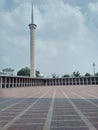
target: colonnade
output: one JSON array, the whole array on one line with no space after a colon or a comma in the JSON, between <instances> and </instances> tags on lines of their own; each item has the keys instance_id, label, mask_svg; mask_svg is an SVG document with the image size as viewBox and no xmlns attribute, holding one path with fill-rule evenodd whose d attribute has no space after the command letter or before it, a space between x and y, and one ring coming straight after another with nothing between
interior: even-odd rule
<instances>
[{"instance_id":1,"label":"colonnade","mask_svg":"<svg viewBox=\"0 0 98 130\"><path fill-rule=\"evenodd\" d=\"M40 86L49 86L64 85L94 85L98 84L98 77L91 76L89 77L78 77L62 78L47 78L49 79L43 78L35 78L25 77L5 76L0 76L0 88L8 88L25 87Z\"/></svg>"},{"instance_id":2,"label":"colonnade","mask_svg":"<svg viewBox=\"0 0 98 130\"><path fill-rule=\"evenodd\" d=\"M13 77L9 76L0 76L0 88L12 88L16 87L14 88L19 87L26 87L39 86L39 85L42 86L43 84L43 80L39 79L35 78L37 79L33 78L27 77L15 77L11 76Z\"/></svg>"},{"instance_id":3,"label":"colonnade","mask_svg":"<svg viewBox=\"0 0 98 130\"><path fill-rule=\"evenodd\" d=\"M54 79L56 78L52 79L46 79L45 85L47 86L48 84L48 86L53 85L89 85L98 84L98 77L76 77L72 78L60 78Z\"/></svg>"}]
</instances>

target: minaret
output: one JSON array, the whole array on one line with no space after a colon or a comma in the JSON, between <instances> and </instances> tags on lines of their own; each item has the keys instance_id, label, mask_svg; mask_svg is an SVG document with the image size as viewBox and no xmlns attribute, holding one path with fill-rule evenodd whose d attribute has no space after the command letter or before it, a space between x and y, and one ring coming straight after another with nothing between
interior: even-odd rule
<instances>
[{"instance_id":1,"label":"minaret","mask_svg":"<svg viewBox=\"0 0 98 130\"><path fill-rule=\"evenodd\" d=\"M35 30L37 26L37 25L34 24L33 10L33 1L32 3L32 7L31 20L31 24L29 24L30 32L30 76L32 77L36 77L36 73L35 64Z\"/></svg>"}]
</instances>

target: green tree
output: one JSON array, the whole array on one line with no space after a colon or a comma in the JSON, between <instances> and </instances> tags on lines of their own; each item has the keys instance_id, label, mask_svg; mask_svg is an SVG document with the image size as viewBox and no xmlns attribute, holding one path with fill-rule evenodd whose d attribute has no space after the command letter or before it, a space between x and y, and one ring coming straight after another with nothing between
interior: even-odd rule
<instances>
[{"instance_id":1,"label":"green tree","mask_svg":"<svg viewBox=\"0 0 98 130\"><path fill-rule=\"evenodd\" d=\"M96 75L94 76L98 76L98 72L94 74Z\"/></svg>"},{"instance_id":2,"label":"green tree","mask_svg":"<svg viewBox=\"0 0 98 130\"><path fill-rule=\"evenodd\" d=\"M73 72L73 76L76 77L80 77L81 76L79 71L75 72Z\"/></svg>"},{"instance_id":3,"label":"green tree","mask_svg":"<svg viewBox=\"0 0 98 130\"><path fill-rule=\"evenodd\" d=\"M91 76L90 73L86 73L85 76Z\"/></svg>"},{"instance_id":4,"label":"green tree","mask_svg":"<svg viewBox=\"0 0 98 130\"><path fill-rule=\"evenodd\" d=\"M52 73L52 78L59 78L59 75L57 75L54 73L53 75Z\"/></svg>"},{"instance_id":5,"label":"green tree","mask_svg":"<svg viewBox=\"0 0 98 130\"><path fill-rule=\"evenodd\" d=\"M67 74L66 74L62 76L62 78L71 77Z\"/></svg>"},{"instance_id":6,"label":"green tree","mask_svg":"<svg viewBox=\"0 0 98 130\"><path fill-rule=\"evenodd\" d=\"M40 71L36 70L36 77L40 77Z\"/></svg>"},{"instance_id":7,"label":"green tree","mask_svg":"<svg viewBox=\"0 0 98 130\"><path fill-rule=\"evenodd\" d=\"M19 76L30 76L30 68L26 67L21 69L17 72L18 77ZM40 77L40 71L36 70L36 77Z\"/></svg>"},{"instance_id":8,"label":"green tree","mask_svg":"<svg viewBox=\"0 0 98 130\"><path fill-rule=\"evenodd\" d=\"M17 73L18 76L30 76L30 69L27 67L20 69Z\"/></svg>"},{"instance_id":9,"label":"green tree","mask_svg":"<svg viewBox=\"0 0 98 130\"><path fill-rule=\"evenodd\" d=\"M56 74L52 74L52 78L56 78Z\"/></svg>"},{"instance_id":10,"label":"green tree","mask_svg":"<svg viewBox=\"0 0 98 130\"><path fill-rule=\"evenodd\" d=\"M0 72L0 76L1 75L4 73Z\"/></svg>"}]
</instances>

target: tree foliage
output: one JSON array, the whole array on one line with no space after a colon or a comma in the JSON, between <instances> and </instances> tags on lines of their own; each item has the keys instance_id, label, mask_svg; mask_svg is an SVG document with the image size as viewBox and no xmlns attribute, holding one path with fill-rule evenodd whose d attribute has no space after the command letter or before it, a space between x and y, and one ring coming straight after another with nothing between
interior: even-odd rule
<instances>
[{"instance_id":1,"label":"tree foliage","mask_svg":"<svg viewBox=\"0 0 98 130\"><path fill-rule=\"evenodd\" d=\"M75 72L73 72L73 76L76 77L80 77L81 76L79 71Z\"/></svg>"},{"instance_id":2,"label":"tree foliage","mask_svg":"<svg viewBox=\"0 0 98 130\"><path fill-rule=\"evenodd\" d=\"M56 74L52 74L52 78L56 78Z\"/></svg>"},{"instance_id":3,"label":"tree foliage","mask_svg":"<svg viewBox=\"0 0 98 130\"><path fill-rule=\"evenodd\" d=\"M26 67L21 69L17 72L18 77L19 76L30 76L30 68ZM40 77L40 71L36 70L36 77Z\"/></svg>"},{"instance_id":4,"label":"tree foliage","mask_svg":"<svg viewBox=\"0 0 98 130\"><path fill-rule=\"evenodd\" d=\"M36 70L36 77L40 77L40 71Z\"/></svg>"},{"instance_id":5,"label":"tree foliage","mask_svg":"<svg viewBox=\"0 0 98 130\"><path fill-rule=\"evenodd\" d=\"M30 76L30 69L27 67L20 69L17 73L18 76Z\"/></svg>"},{"instance_id":6,"label":"tree foliage","mask_svg":"<svg viewBox=\"0 0 98 130\"><path fill-rule=\"evenodd\" d=\"M66 74L62 76L62 78L71 77L67 74Z\"/></svg>"},{"instance_id":7,"label":"tree foliage","mask_svg":"<svg viewBox=\"0 0 98 130\"><path fill-rule=\"evenodd\" d=\"M98 72L94 75L97 76L98 76Z\"/></svg>"},{"instance_id":8,"label":"tree foliage","mask_svg":"<svg viewBox=\"0 0 98 130\"><path fill-rule=\"evenodd\" d=\"M57 75L54 73L53 75L52 73L52 78L59 78L59 75Z\"/></svg>"},{"instance_id":9,"label":"tree foliage","mask_svg":"<svg viewBox=\"0 0 98 130\"><path fill-rule=\"evenodd\" d=\"M86 73L85 76L91 76L90 73Z\"/></svg>"},{"instance_id":10,"label":"tree foliage","mask_svg":"<svg viewBox=\"0 0 98 130\"><path fill-rule=\"evenodd\" d=\"M3 73L1 72L0 72L1 75Z\"/></svg>"}]
</instances>

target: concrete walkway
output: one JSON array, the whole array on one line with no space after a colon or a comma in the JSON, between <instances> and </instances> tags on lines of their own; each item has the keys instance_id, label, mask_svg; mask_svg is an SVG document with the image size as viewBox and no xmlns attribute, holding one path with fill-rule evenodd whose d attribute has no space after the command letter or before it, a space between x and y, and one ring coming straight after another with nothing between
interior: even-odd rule
<instances>
[{"instance_id":1,"label":"concrete walkway","mask_svg":"<svg viewBox=\"0 0 98 130\"><path fill-rule=\"evenodd\" d=\"M20 88L0 89L0 130L98 130L98 86L49 86L47 87L36 87Z\"/></svg>"}]
</instances>

